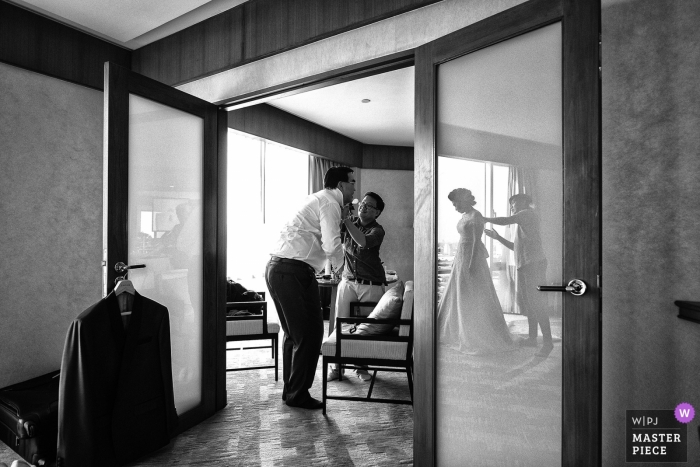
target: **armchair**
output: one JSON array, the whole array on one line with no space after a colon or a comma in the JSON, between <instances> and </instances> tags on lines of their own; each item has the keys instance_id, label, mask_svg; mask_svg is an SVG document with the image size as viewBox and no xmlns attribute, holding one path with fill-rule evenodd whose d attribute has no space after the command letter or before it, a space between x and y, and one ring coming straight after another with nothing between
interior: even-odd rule
<instances>
[{"instance_id":1,"label":"armchair","mask_svg":"<svg viewBox=\"0 0 700 467\"><path fill-rule=\"evenodd\" d=\"M249 302L227 302L226 307L227 312L234 310L246 310L252 312L262 312L262 314L254 314L242 316L226 316L226 336L227 346L226 351L271 348L274 365L237 368L227 368L226 372L273 368L275 369L275 381L278 381L278 336L280 328L279 323L268 321L267 301L251 301ZM271 340L270 346L238 347L228 347L228 342L263 340ZM266 293L258 292L264 299Z\"/></svg>"},{"instance_id":2,"label":"armchair","mask_svg":"<svg viewBox=\"0 0 700 467\"><path fill-rule=\"evenodd\" d=\"M322 393L323 399L323 413L326 413L327 400L343 400L386 403L408 404L412 405L413 393L413 281L408 281L405 285L400 319L376 319L365 317L336 318L335 331L322 343L323 369ZM331 363L354 366L359 365L366 366L366 370L373 374L367 397L332 396L327 393L327 382L328 366ZM399 372L406 372L411 400L373 398L372 393L378 371ZM357 325L362 323L385 324L395 325L393 331L387 334L376 335L360 335L341 332L343 324L353 324ZM370 304L362 302L363 307Z\"/></svg>"}]
</instances>

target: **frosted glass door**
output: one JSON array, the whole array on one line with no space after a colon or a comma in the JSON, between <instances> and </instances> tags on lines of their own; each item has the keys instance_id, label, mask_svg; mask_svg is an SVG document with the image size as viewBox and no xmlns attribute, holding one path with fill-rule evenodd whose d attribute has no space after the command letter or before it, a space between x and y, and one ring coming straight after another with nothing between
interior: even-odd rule
<instances>
[{"instance_id":1,"label":"frosted glass door","mask_svg":"<svg viewBox=\"0 0 700 467\"><path fill-rule=\"evenodd\" d=\"M200 404L202 385L202 249L203 223L202 214L203 120L204 119L132 94L129 97L129 123L128 258L129 264L145 264L146 268L133 270L128 274L138 292L166 306L170 316L173 379L175 402L178 413L183 413Z\"/></svg>"},{"instance_id":2,"label":"frosted glass door","mask_svg":"<svg viewBox=\"0 0 700 467\"><path fill-rule=\"evenodd\" d=\"M537 285L560 284L562 273L562 95L561 24L556 23L437 65L437 225L436 390L436 454L438 466L560 466L562 438L562 295L537 292Z\"/></svg>"},{"instance_id":3,"label":"frosted glass door","mask_svg":"<svg viewBox=\"0 0 700 467\"><path fill-rule=\"evenodd\" d=\"M107 61L105 68L103 239L103 293L108 295L121 274L115 266L121 263L146 267L128 270L128 276L138 293L167 307L169 314L173 390L179 419L178 430L183 431L195 425L226 405L225 340L226 182L226 112L210 103Z\"/></svg>"}]
</instances>

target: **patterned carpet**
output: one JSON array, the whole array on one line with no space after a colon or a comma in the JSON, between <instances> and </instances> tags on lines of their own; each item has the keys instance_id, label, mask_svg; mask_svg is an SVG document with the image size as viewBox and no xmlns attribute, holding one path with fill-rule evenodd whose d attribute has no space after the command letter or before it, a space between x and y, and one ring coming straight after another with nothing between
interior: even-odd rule
<instances>
[{"instance_id":1,"label":"patterned carpet","mask_svg":"<svg viewBox=\"0 0 700 467\"><path fill-rule=\"evenodd\" d=\"M318 410L313 411L287 407L281 399L282 387L282 374L280 357L279 382L274 381L274 369L244 371L227 373L228 405L208 419L172 440L170 445L129 466L232 466L259 467L272 466L386 466L413 465L413 411L411 406L343 401L328 401L326 417ZM372 396L409 399L409 393L405 373L379 373ZM271 361L269 349L228 352L228 367L267 365ZM364 396L369 385L355 377L329 383L329 393L357 396ZM0 461L10 465L18 456L0 441ZM315 380L311 390L312 396L321 399L321 359L320 357ZM245 345L264 345L265 342L250 342Z\"/></svg>"},{"instance_id":2,"label":"patterned carpet","mask_svg":"<svg viewBox=\"0 0 700 467\"><path fill-rule=\"evenodd\" d=\"M273 369L227 373L228 405L207 420L175 438L168 446L130 466L327 466L386 466L413 465L413 411L412 406L329 400L327 413L287 407L281 400L282 384L280 367L280 380L275 382ZM559 464L561 421L561 342L557 342L547 358L536 357L537 348L519 348L496 357L467 356L441 346L438 355L438 389L437 426L438 460L440 466L543 466ZM373 395L377 397L409 398L406 375L401 373L379 373ZM271 361L269 349L228 352L228 367L267 365ZM359 396L365 395L369 384L354 377L329 383L329 393ZM523 317L507 315L511 334L526 335L526 322ZM0 461L10 465L17 455L0 442ZM320 358L311 395L321 399L321 362ZM553 335L561 336L561 318L552 320ZM248 345L265 345L263 341Z\"/></svg>"}]
</instances>

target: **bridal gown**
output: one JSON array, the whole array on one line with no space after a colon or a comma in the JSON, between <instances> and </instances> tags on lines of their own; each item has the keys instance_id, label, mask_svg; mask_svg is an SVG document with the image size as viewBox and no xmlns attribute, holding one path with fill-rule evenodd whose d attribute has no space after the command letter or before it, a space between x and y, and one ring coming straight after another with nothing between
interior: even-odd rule
<instances>
[{"instance_id":1,"label":"bridal gown","mask_svg":"<svg viewBox=\"0 0 700 467\"><path fill-rule=\"evenodd\" d=\"M483 216L476 210L463 214L457 225L460 239L453 263L452 271L438 309L439 343L468 354L487 354L512 350L516 348L507 327L491 276L487 261L488 253L481 239L484 226Z\"/></svg>"}]
</instances>

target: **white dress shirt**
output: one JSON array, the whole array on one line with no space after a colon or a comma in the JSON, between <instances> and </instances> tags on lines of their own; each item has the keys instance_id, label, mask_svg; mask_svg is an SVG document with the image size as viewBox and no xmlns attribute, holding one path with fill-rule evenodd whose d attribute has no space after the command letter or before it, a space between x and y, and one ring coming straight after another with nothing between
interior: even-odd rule
<instances>
[{"instance_id":1,"label":"white dress shirt","mask_svg":"<svg viewBox=\"0 0 700 467\"><path fill-rule=\"evenodd\" d=\"M276 246L271 255L305 262L318 272L324 268L326 260L330 260L333 268L337 270L343 263L343 253L340 235L341 209L343 198L342 192L337 189L324 189L306 197L302 206L292 219L284 227Z\"/></svg>"}]
</instances>

